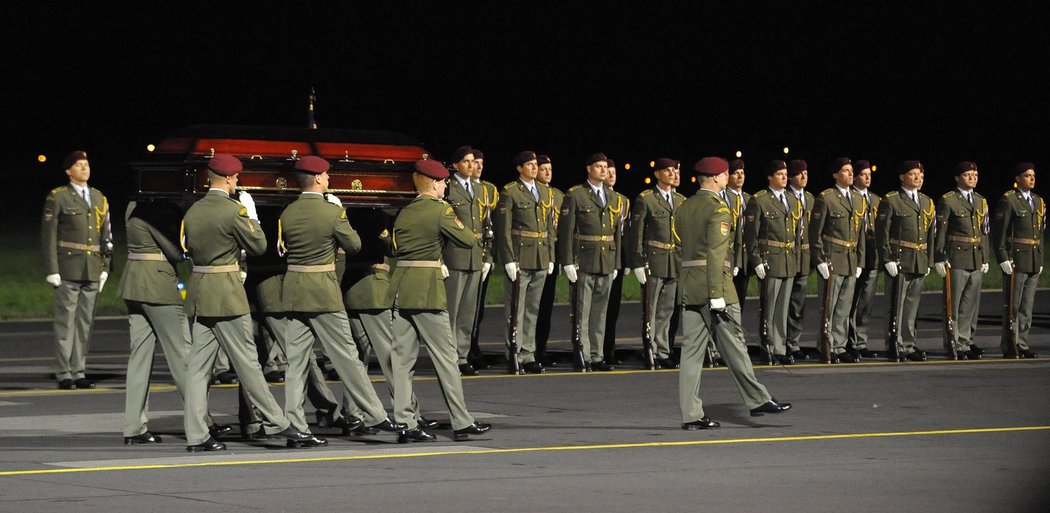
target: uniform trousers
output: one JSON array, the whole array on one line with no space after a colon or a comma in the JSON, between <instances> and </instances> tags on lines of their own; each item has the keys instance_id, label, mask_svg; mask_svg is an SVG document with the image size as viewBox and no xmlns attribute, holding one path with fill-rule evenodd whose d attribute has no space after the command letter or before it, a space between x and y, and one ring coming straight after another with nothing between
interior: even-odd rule
<instances>
[{"instance_id":1,"label":"uniform trousers","mask_svg":"<svg viewBox=\"0 0 1050 513\"><path fill-rule=\"evenodd\" d=\"M1016 305L1016 313L1017 344L1019 350L1029 350L1028 337L1032 322L1032 316L1039 274L1019 272L1015 270L1014 300ZM1003 276L1004 285L1004 298L1010 292L1009 276ZM1005 354L1009 349L1008 340L1004 337L1001 348ZM1008 316L1004 314L1004 331L1007 327Z\"/></svg>"},{"instance_id":2,"label":"uniform trousers","mask_svg":"<svg viewBox=\"0 0 1050 513\"><path fill-rule=\"evenodd\" d=\"M849 315L855 288L856 279L854 274L844 275L833 274L830 276L831 284L831 311L829 317L829 330L831 338L831 353L836 354L841 354L845 352L849 325ZM825 300L826 280L818 276L818 284L821 290L820 297L823 305L827 303ZM826 315L822 310L821 315Z\"/></svg>"},{"instance_id":3,"label":"uniform trousers","mask_svg":"<svg viewBox=\"0 0 1050 513\"><path fill-rule=\"evenodd\" d=\"M55 375L58 381L84 378L86 369L86 356L88 352L95 312L96 299L100 289L100 281L72 281L63 279L59 287L55 288L54 315L55 349L56 360Z\"/></svg>"},{"instance_id":4,"label":"uniform trousers","mask_svg":"<svg viewBox=\"0 0 1050 513\"><path fill-rule=\"evenodd\" d=\"M394 395L392 364L392 310L357 310L348 312L350 319L351 330L361 352L363 362L367 362L369 357L363 355L374 353L386 382L389 395L393 401ZM360 409L344 400L344 409L349 408L353 416L360 416ZM413 410L419 413L418 399L413 392L411 400Z\"/></svg>"},{"instance_id":5,"label":"uniform trousers","mask_svg":"<svg viewBox=\"0 0 1050 513\"><path fill-rule=\"evenodd\" d=\"M921 299L925 275L913 273L900 272L895 279L899 280L899 297L895 306L898 323L898 334L896 342L897 355L903 356L916 352L917 329L916 324L917 314ZM887 347L891 352L894 348ZM895 278L887 278L892 281ZM886 287L892 287L889 283Z\"/></svg>"},{"instance_id":6,"label":"uniform trousers","mask_svg":"<svg viewBox=\"0 0 1050 513\"><path fill-rule=\"evenodd\" d=\"M444 279L450 324L454 341L457 349L458 363L463 364L467 363L471 345L471 339L477 313L478 297L482 271L466 271L450 269L448 278Z\"/></svg>"},{"instance_id":7,"label":"uniform trousers","mask_svg":"<svg viewBox=\"0 0 1050 513\"><path fill-rule=\"evenodd\" d=\"M139 436L147 431L149 390L154 362L156 344L159 340L177 391L183 397L184 380L187 364L187 357L190 346L190 327L182 304L164 305L126 301L129 315L130 353L126 375L125 419L123 429L124 437Z\"/></svg>"},{"instance_id":8,"label":"uniform trousers","mask_svg":"<svg viewBox=\"0 0 1050 513\"><path fill-rule=\"evenodd\" d=\"M848 346L857 351L867 349L867 342L869 337L870 313L877 287L878 268L863 270L860 277L856 281L851 306L848 335Z\"/></svg>"},{"instance_id":9,"label":"uniform trousers","mask_svg":"<svg viewBox=\"0 0 1050 513\"><path fill-rule=\"evenodd\" d=\"M773 355L787 355L788 315L794 278L778 278L767 275L765 279L759 280L759 285L763 287L766 298L766 307L764 313L769 340L773 347Z\"/></svg>"},{"instance_id":10,"label":"uniform trousers","mask_svg":"<svg viewBox=\"0 0 1050 513\"><path fill-rule=\"evenodd\" d=\"M544 270L520 270L517 278L518 284L517 313L515 313L518 350L518 357L521 364L530 363L536 361L536 329L540 303L548 271ZM511 317L512 296L515 284L508 279L504 285L504 309L508 324ZM510 347L508 339L506 347Z\"/></svg>"},{"instance_id":11,"label":"uniform trousers","mask_svg":"<svg viewBox=\"0 0 1050 513\"><path fill-rule=\"evenodd\" d=\"M809 277L809 272L797 275L792 281L792 287L790 295L790 301L787 320L787 336L786 343L788 352L795 352L800 350L799 344L802 332L802 328L805 311L805 298L807 293Z\"/></svg>"},{"instance_id":12,"label":"uniform trousers","mask_svg":"<svg viewBox=\"0 0 1050 513\"><path fill-rule=\"evenodd\" d=\"M539 311L545 314L538 316L536 326L536 342L535 359L546 365L551 361L546 354L547 343L550 335L552 315L556 289L557 278L560 271L560 266L555 266L555 272L546 276L539 304Z\"/></svg>"},{"instance_id":13,"label":"uniform trousers","mask_svg":"<svg viewBox=\"0 0 1050 513\"><path fill-rule=\"evenodd\" d=\"M585 358L589 356L589 363L596 363L604 361L603 350L606 326L606 316L613 280L612 274L595 274L579 272L576 286L581 287L579 294L581 305L580 309L581 313L579 321L581 341Z\"/></svg>"},{"instance_id":14,"label":"uniform trousers","mask_svg":"<svg viewBox=\"0 0 1050 513\"><path fill-rule=\"evenodd\" d=\"M655 347L654 358L661 359L667 359L670 355L670 338L671 320L676 306L675 302L677 295L677 278L663 278L650 276L645 286L653 289L649 293L651 319L650 317L649 322L652 327L651 332Z\"/></svg>"},{"instance_id":15,"label":"uniform trousers","mask_svg":"<svg viewBox=\"0 0 1050 513\"><path fill-rule=\"evenodd\" d=\"M951 268L952 306L954 330L956 339L954 342L957 352L966 352L974 345L978 319L981 288L984 274L979 270L966 270Z\"/></svg>"}]
</instances>

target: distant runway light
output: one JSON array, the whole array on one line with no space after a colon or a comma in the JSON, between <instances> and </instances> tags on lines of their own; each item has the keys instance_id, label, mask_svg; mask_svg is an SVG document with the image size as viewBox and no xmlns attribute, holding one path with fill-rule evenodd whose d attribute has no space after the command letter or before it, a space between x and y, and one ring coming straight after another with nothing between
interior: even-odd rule
<instances>
[{"instance_id":1,"label":"distant runway light","mask_svg":"<svg viewBox=\"0 0 1050 513\"><path fill-rule=\"evenodd\" d=\"M788 147L784 147L782 150L784 154L788 154L789 153L789 149Z\"/></svg>"},{"instance_id":2,"label":"distant runway light","mask_svg":"<svg viewBox=\"0 0 1050 513\"><path fill-rule=\"evenodd\" d=\"M648 177L647 177L644 179L644 183L648 185L649 184L651 184L651 179Z\"/></svg>"},{"instance_id":3,"label":"distant runway light","mask_svg":"<svg viewBox=\"0 0 1050 513\"><path fill-rule=\"evenodd\" d=\"M147 151L152 152L155 150L155 145L151 144L148 144L146 147Z\"/></svg>"},{"instance_id":4,"label":"distant runway light","mask_svg":"<svg viewBox=\"0 0 1050 513\"><path fill-rule=\"evenodd\" d=\"M649 164L650 168L654 168L655 166L655 161L650 161Z\"/></svg>"},{"instance_id":5,"label":"distant runway light","mask_svg":"<svg viewBox=\"0 0 1050 513\"><path fill-rule=\"evenodd\" d=\"M46 162L47 158L46 155L42 154L39 154L37 158L38 162L42 163Z\"/></svg>"},{"instance_id":6,"label":"distant runway light","mask_svg":"<svg viewBox=\"0 0 1050 513\"><path fill-rule=\"evenodd\" d=\"M696 176L692 176L690 181L692 182L690 183L695 183L697 182L697 178Z\"/></svg>"},{"instance_id":7,"label":"distant runway light","mask_svg":"<svg viewBox=\"0 0 1050 513\"><path fill-rule=\"evenodd\" d=\"M871 165L871 172L875 172L877 170L877 166L875 165Z\"/></svg>"},{"instance_id":8,"label":"distant runway light","mask_svg":"<svg viewBox=\"0 0 1050 513\"><path fill-rule=\"evenodd\" d=\"M631 164L629 163L625 163L624 168L626 170L630 170L631 166Z\"/></svg>"},{"instance_id":9,"label":"distant runway light","mask_svg":"<svg viewBox=\"0 0 1050 513\"><path fill-rule=\"evenodd\" d=\"M741 158L742 156L742 152L738 150L738 151L735 152L735 156L738 158Z\"/></svg>"}]
</instances>

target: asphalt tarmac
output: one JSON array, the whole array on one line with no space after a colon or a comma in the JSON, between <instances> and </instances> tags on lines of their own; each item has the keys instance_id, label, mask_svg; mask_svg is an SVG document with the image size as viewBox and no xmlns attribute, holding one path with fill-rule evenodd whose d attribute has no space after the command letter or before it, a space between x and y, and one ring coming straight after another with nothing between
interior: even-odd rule
<instances>
[{"instance_id":1,"label":"asphalt tarmac","mask_svg":"<svg viewBox=\"0 0 1050 513\"><path fill-rule=\"evenodd\" d=\"M314 429L331 444L319 449L286 449L280 439L241 442L235 433L225 438L229 451L194 455L184 451L181 403L160 355L154 374L150 429L164 437L163 444L122 446L127 327L124 319L99 320L89 358L89 375L99 383L95 390L58 391L51 376L51 326L45 322L0 323L0 511L195 511L671 511L1047 511L1050 507L1050 359L1004 360L998 352L1001 294L985 293L977 343L988 351L984 360L955 362L944 359L936 296L928 295L920 315L921 347L932 354L928 362L899 364L880 359L845 365L802 363L787 367L755 366L758 378L777 398L795 405L785 414L750 417L724 367L704 370L703 393L707 415L723 424L718 430L683 432L677 405L678 371L643 371L637 354L639 305L624 303L619 322L620 369L607 373L574 373L561 364L542 375L509 376L499 371L501 309L489 308L483 330L484 348L497 366L463 381L468 406L478 419L494 424L492 432L455 443L447 426L436 430L436 443L398 445L395 435L344 436L332 430ZM425 416L448 420L428 359L422 357L416 387ZM1050 291L1040 291L1031 342L1034 351L1050 356ZM216 386L211 392L211 409L218 422L237 423L237 386ZM567 355L568 316L560 305L555 309L551 348ZM815 347L818 306L811 297L804 346ZM883 350L882 319L876 318L872 349ZM755 301L746 303L744 326L753 332ZM373 372L375 386L389 408L388 393L379 373ZM273 385L270 390L283 402L283 385Z\"/></svg>"}]
</instances>

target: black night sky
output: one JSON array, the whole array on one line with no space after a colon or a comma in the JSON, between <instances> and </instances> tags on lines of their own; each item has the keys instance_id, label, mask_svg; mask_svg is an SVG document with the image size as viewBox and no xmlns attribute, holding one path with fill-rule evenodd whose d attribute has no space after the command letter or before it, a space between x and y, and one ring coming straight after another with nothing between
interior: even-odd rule
<instances>
[{"instance_id":1,"label":"black night sky","mask_svg":"<svg viewBox=\"0 0 1050 513\"><path fill-rule=\"evenodd\" d=\"M485 150L487 178L500 185L515 176L509 157L526 148L553 156L556 185L565 188L582 180L584 156L603 150L621 165L620 190L632 196L639 190L650 160L662 155L683 160L683 171L704 155L743 152L749 174L746 191L765 186L763 167L786 147L810 163L810 188L819 191L832 183L825 166L838 155L871 160L879 166L873 189L882 192L898 184L894 170L902 159L921 159L927 166L926 192L937 197L952 186L950 171L959 160L976 160L982 173L978 189L993 199L1010 186L1012 166L1022 160L1050 166L1047 123L1048 19L1043 10L995 8L961 2L870 3L855 7L840 3L734 2L727 8L638 2L633 5L516 2L479 5L383 2L378 5L291 3L272 11L189 2L166 2L159 6L98 7L96 3L8 8L3 47L8 91L4 103L5 188L6 226L35 220L47 190L66 181L59 162L69 151L82 147L92 156L93 182L123 211L130 161L167 132L196 123L304 126L309 87L317 89L320 126L390 130L417 136L434 156L445 161L453 148L466 143Z\"/></svg>"}]
</instances>

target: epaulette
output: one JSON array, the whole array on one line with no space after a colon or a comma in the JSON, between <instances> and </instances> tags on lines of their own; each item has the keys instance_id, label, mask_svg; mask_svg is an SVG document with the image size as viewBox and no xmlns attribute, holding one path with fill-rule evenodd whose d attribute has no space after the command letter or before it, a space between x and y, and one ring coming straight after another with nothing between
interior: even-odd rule
<instances>
[{"instance_id":1,"label":"epaulette","mask_svg":"<svg viewBox=\"0 0 1050 513\"><path fill-rule=\"evenodd\" d=\"M830 189L825 189L825 190L821 192L821 196L823 196L834 193L835 189L829 188Z\"/></svg>"},{"instance_id":2,"label":"epaulette","mask_svg":"<svg viewBox=\"0 0 1050 513\"><path fill-rule=\"evenodd\" d=\"M653 194L653 193L652 189L646 189L639 194L639 198L641 198L649 196Z\"/></svg>"},{"instance_id":3,"label":"epaulette","mask_svg":"<svg viewBox=\"0 0 1050 513\"><path fill-rule=\"evenodd\" d=\"M768 189L763 189L761 190L756 192L753 196L754 197L761 197L768 194L769 193Z\"/></svg>"},{"instance_id":4,"label":"epaulette","mask_svg":"<svg viewBox=\"0 0 1050 513\"><path fill-rule=\"evenodd\" d=\"M951 197L956 191L952 190L954 191L949 191L943 194L942 197L942 198L946 198L944 199Z\"/></svg>"},{"instance_id":5,"label":"epaulette","mask_svg":"<svg viewBox=\"0 0 1050 513\"><path fill-rule=\"evenodd\" d=\"M55 188L50 191L50 195L52 196L56 195L66 188L66 186L61 186Z\"/></svg>"},{"instance_id":6,"label":"epaulette","mask_svg":"<svg viewBox=\"0 0 1050 513\"><path fill-rule=\"evenodd\" d=\"M1003 197L1008 197L1014 195L1016 195L1017 191L1014 189L1012 189L1004 193Z\"/></svg>"},{"instance_id":7,"label":"epaulette","mask_svg":"<svg viewBox=\"0 0 1050 513\"><path fill-rule=\"evenodd\" d=\"M730 212L728 208L729 207L721 206L716 210L716 213L724 213L729 214Z\"/></svg>"},{"instance_id":8,"label":"epaulette","mask_svg":"<svg viewBox=\"0 0 1050 513\"><path fill-rule=\"evenodd\" d=\"M571 187L566 191L570 193L581 188L583 186L579 184Z\"/></svg>"},{"instance_id":9,"label":"epaulette","mask_svg":"<svg viewBox=\"0 0 1050 513\"><path fill-rule=\"evenodd\" d=\"M892 196L896 196L900 194L899 193L898 191L891 191L887 193L886 192L885 198L888 198Z\"/></svg>"},{"instance_id":10,"label":"epaulette","mask_svg":"<svg viewBox=\"0 0 1050 513\"><path fill-rule=\"evenodd\" d=\"M514 184L518 183L517 181L513 181L506 184L503 189L505 191L509 190Z\"/></svg>"},{"instance_id":11,"label":"epaulette","mask_svg":"<svg viewBox=\"0 0 1050 513\"><path fill-rule=\"evenodd\" d=\"M677 192L673 192L674 197L685 199L687 198L683 195Z\"/></svg>"}]
</instances>

